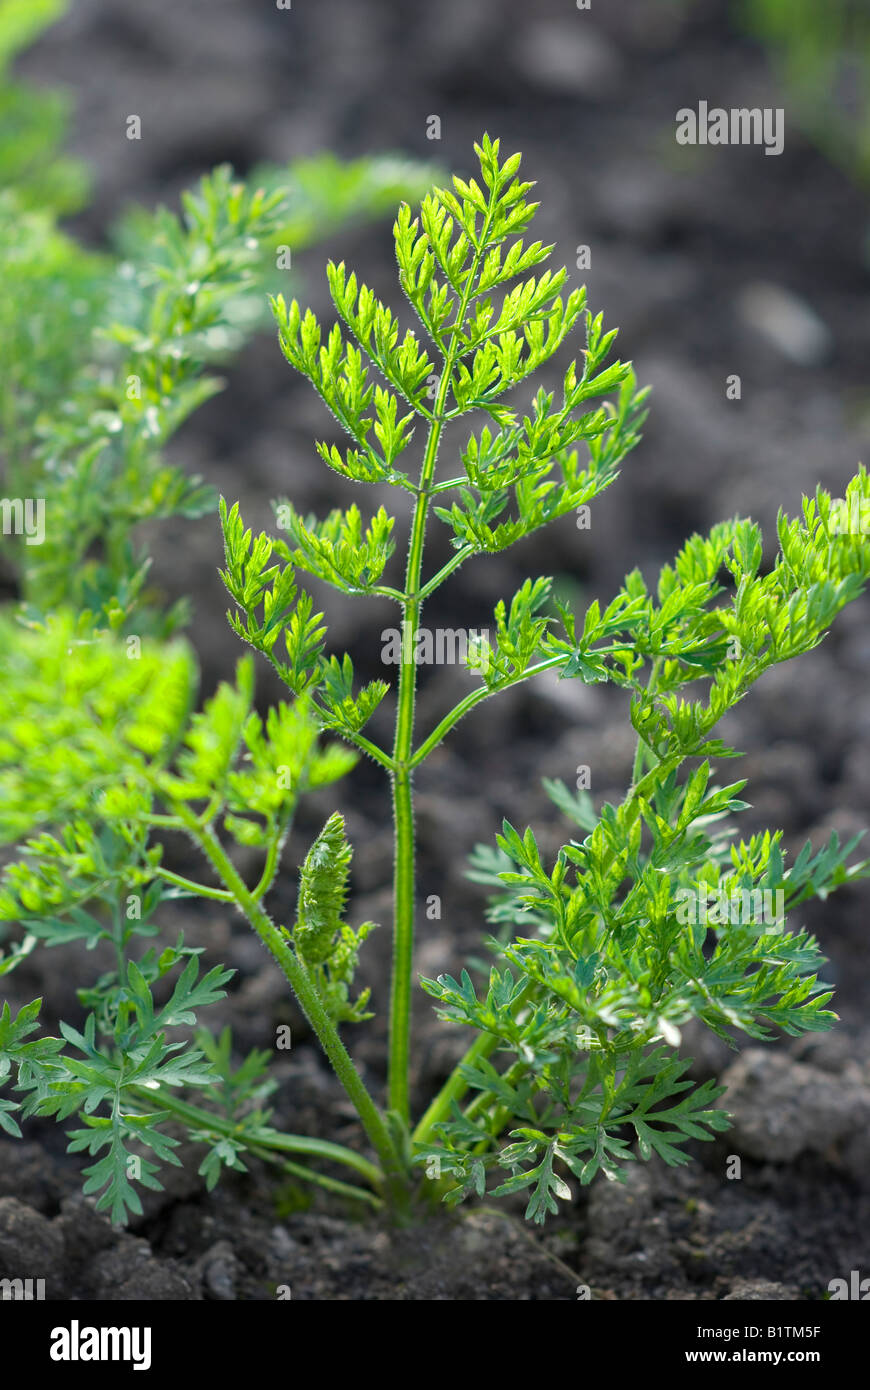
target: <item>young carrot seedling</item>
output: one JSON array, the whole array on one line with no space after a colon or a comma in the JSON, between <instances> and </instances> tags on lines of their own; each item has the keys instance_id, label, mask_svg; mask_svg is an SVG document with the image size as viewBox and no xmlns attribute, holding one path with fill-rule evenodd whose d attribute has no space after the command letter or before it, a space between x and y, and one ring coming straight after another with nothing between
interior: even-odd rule
<instances>
[{"instance_id":1,"label":"young carrot seedling","mask_svg":"<svg viewBox=\"0 0 870 1390\"><path fill-rule=\"evenodd\" d=\"M108 1153L90 1169L88 1187L119 1220L139 1203L134 1181L157 1187L159 1162L177 1161L164 1125L174 1117L210 1147L201 1169L209 1184L249 1152L406 1220L421 1197L528 1193L527 1216L539 1222L599 1172L617 1180L636 1158L686 1163L686 1144L727 1127L715 1083L694 1084L679 1050L683 1025L695 1018L726 1038L736 1029L756 1038L831 1027L815 939L785 924L800 903L869 874L870 862L846 865L855 842L803 849L787 869L780 831L735 842L730 829L744 783L719 784L713 766L737 753L712 735L719 720L769 667L817 647L837 613L863 591L870 569L868 536L843 521L870 504L870 479L861 467L842 507L820 488L797 521L778 517L779 556L763 574L761 532L750 520L731 520L690 538L652 590L634 569L611 603L576 614L552 597L549 578L528 578L493 612L493 641L469 643L470 692L428 730L414 725L424 603L467 561L508 547L598 497L638 439L645 397L627 364L607 362L614 338L561 271L533 274L553 249L522 238L536 211L516 155L502 162L497 140L476 145L481 177L432 190L415 218L403 204L393 227L401 287L424 330L401 332L395 313L341 264L326 272L340 323L324 334L313 313L273 300L283 355L309 379L351 440L348 449L320 443L318 453L342 480L394 486L413 500L401 578L387 581L397 523L382 506L367 522L355 505L318 521L278 503L279 537L251 534L237 505L221 504L231 625L276 671L292 695L262 720L253 710L252 661L191 720L192 673L186 649L145 646L137 672L124 670L107 635L75 648L69 623L9 636L13 684L28 691L32 716L0 736L0 764L12 807L40 806L44 825L71 817L70 830L29 841L23 861L7 872L0 913L47 937L71 923L115 941L119 968L91 997L86 1029L28 1043L39 1004L0 1019L0 1063L16 1075L25 1114L83 1115L70 1147ZM414 775L454 726L481 703L543 671L627 690L638 748L622 802L600 806L554 782L547 788L576 831L547 864L532 832L504 823L496 851L476 852L476 875L499 889L490 917L501 925L489 981L477 984L467 971L422 981L443 1018L474 1030L469 1049L422 1116L411 1115L409 1089L415 912ZM372 1155L271 1127L260 1053L232 1072L229 1039L167 1043L166 1028L190 1024L227 981L219 967L199 981L195 958L183 944L130 961L127 948L168 891L234 903L278 962L361 1120ZM340 813L332 814L302 862L295 922L276 923L266 907L300 796L343 776L360 752L372 757L392 783L395 844L387 1104L369 1093L340 1032L382 1001L352 991L357 960L371 924L354 929L344 919L351 858ZM391 742L379 743L366 727L391 690L380 678L358 688L349 655L327 654L325 621L297 580L300 573L397 606L400 637ZM583 326L582 364L567 366L559 393L539 389L523 416L512 393ZM183 829L211 865L213 882L200 884L163 868L159 835ZM445 468L439 454L452 421L486 416ZM434 574L425 569L427 533L445 525L454 553ZM263 869L249 885L228 853L228 839L262 852ZM169 1003L155 1006L151 986L185 960ZM122 904L139 890L149 911L131 928ZM16 1102L0 1100L0 1122L14 1131ZM108 918L78 917L99 892ZM62 670L71 704L51 714ZM128 1162L145 1144L153 1155L131 1178ZM416 434L424 436L416 471L405 465ZM72 757L56 762L59 727ZM207 1087L221 1078L222 1112ZM328 1165L344 1165L352 1182L332 1176ZM19 835L29 815L7 814Z\"/></svg>"}]
</instances>

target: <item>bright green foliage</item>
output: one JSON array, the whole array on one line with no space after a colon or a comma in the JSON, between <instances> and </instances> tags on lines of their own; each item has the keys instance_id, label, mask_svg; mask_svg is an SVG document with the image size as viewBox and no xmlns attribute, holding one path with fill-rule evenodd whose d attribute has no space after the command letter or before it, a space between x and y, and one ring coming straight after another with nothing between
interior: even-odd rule
<instances>
[{"instance_id":1,"label":"bright green foliage","mask_svg":"<svg viewBox=\"0 0 870 1390\"><path fill-rule=\"evenodd\" d=\"M514 596L508 610L502 599L496 604L495 617L496 643L494 649L485 653L485 660L480 662L483 680L489 688L495 689L504 682L522 678L537 655L549 624L549 617L541 612L546 606L550 596L551 582L549 578L542 578L535 581L527 580Z\"/></svg>"},{"instance_id":2,"label":"bright green foliage","mask_svg":"<svg viewBox=\"0 0 870 1390\"><path fill-rule=\"evenodd\" d=\"M723 715L769 667L817 647L837 614L861 593L870 571L867 536L838 529L839 513L828 494L819 488L815 499L804 500L802 520L778 517L780 552L770 573L759 574L762 550L759 528L747 520L718 524L706 538L694 535L660 576L654 597L637 570L628 575L623 588L602 615L597 601L586 612L581 632L572 614L562 611L565 637L548 636L542 648L567 659L562 675L580 675L587 680L610 680L634 690L630 718L644 745L654 752L664 773L691 754L729 755L729 749L706 738ZM846 510L861 515L870 508L870 480L863 465L847 487ZM701 677L712 678L705 701L680 699L675 693ZM732 574L734 591L725 601L715 602L725 590L717 578L724 568ZM639 675L651 662L655 681L644 687Z\"/></svg>"},{"instance_id":3,"label":"bright green foliage","mask_svg":"<svg viewBox=\"0 0 870 1390\"><path fill-rule=\"evenodd\" d=\"M600 338L600 316L589 322L584 377L578 382L573 364L566 374L561 405L553 410L553 393L538 392L532 403L533 413L517 424L508 411L499 413L504 424L494 437L486 426L479 438L471 437L463 457L470 488L460 489L461 502L448 509L437 507L435 513L453 529L453 546L474 551L499 551L530 533L589 502L616 478L618 461L636 444L645 392L636 392L633 376L620 363L594 375L615 336L612 332ZM611 390L620 385L619 405L574 415L584 400ZM589 460L585 468L579 468L577 452L569 447L580 438L588 441ZM513 487L518 517L492 526L509 504ZM559 479L553 479L554 464L558 465Z\"/></svg>"},{"instance_id":4,"label":"bright green foliage","mask_svg":"<svg viewBox=\"0 0 870 1390\"><path fill-rule=\"evenodd\" d=\"M870 861L849 862L857 840L802 850L789 868L781 831L736 839L743 781L719 782L716 762L739 755L714 735L719 720L771 666L813 649L870 578L870 477L861 467L838 504L820 488L796 520L778 516L779 555L767 570L759 527L736 518L690 538L653 587L634 569L612 601L577 614L553 599L549 577L528 578L494 608L492 639L467 644L468 693L426 732L416 729L417 646L424 602L471 556L499 551L600 495L638 439L645 399L628 364L607 362L614 338L562 271L539 270L551 249L523 238L536 210L518 164L486 136L476 148L481 175L428 193L416 217L402 204L393 227L401 287L425 333L401 327L395 312L339 263L326 271L339 323L325 332L313 314L278 296L272 302L284 357L310 380L351 444L320 443L322 459L347 481L389 483L414 497L403 579L390 576L398 521L384 508L335 507L323 521L276 502L279 537L252 533L236 505L220 502L230 626L274 668L293 696L262 715L254 709L252 657L194 713L194 668L185 646L95 633L94 612L122 625L126 608L104 588L91 613L0 626L0 834L25 842L0 884L0 920L19 922L24 937L0 962L4 974L39 944L111 942L117 964L79 996L88 1016L81 1029L32 1041L39 1001L0 1020L0 1071L24 1096L22 1112L81 1117L70 1146L94 1154L87 1183L117 1220L140 1207L136 1183L156 1187L160 1163L178 1161L163 1124L171 1116L208 1149L199 1169L209 1187L252 1154L346 1197L406 1215L412 1196L527 1195L527 1217L539 1223L598 1173L620 1181L630 1161L688 1162L688 1146L726 1128L716 1083L694 1084L679 1049L684 1025L696 1019L730 1042L737 1030L757 1039L824 1029L833 1021L817 942L787 918L802 902L870 876ZM546 864L532 832L505 822L496 847L477 847L470 874L492 888L493 968L422 981L443 1019L473 1028L475 1040L415 1128L409 1111L410 1001L415 918L413 773L463 717L492 696L544 671L626 690L638 747L623 801L602 806L554 781L546 789L572 825L572 836ZM173 1041L220 992L228 976L219 966L201 977L191 948L150 944L133 960L137 939L152 937L166 896L198 896L238 907L281 968L359 1117L378 1162L337 1144L274 1131L261 1104L271 1089L258 1053L233 1070L230 1036ZM273 205L217 172L188 206L186 223L163 214L154 292L139 285L149 324L113 337L157 393L155 460L173 411L204 390L213 330L246 320L246 233ZM344 776L362 751L390 775L396 844L387 1108L368 1093L337 1030L368 1017L369 988L351 998L360 948L372 926L345 922L352 851L336 811L303 857L295 921L276 925L266 909L300 796ZM399 606L402 636L392 745L381 746L366 726L391 692L381 679L359 688L349 654L328 652L325 620L298 579L301 571L350 595L382 596ZM560 372L560 393L539 387L524 415L511 395L580 326L586 333L582 364ZM181 829L206 858L210 881L197 883L167 868L161 833ZM474 413L456 475L436 473L446 427ZM422 569L429 515L447 527L452 558L429 578ZM227 840L263 856L259 877L250 884L228 855ZM352 1168L354 1185L298 1164L291 1154ZM143 437L141 416L116 399L122 440ZM16 1134L18 1102L0 1098L0 1126ZM202 288L202 244L216 257ZM332 729L343 742L324 746L317 736ZM185 277L200 264L192 295Z\"/></svg>"},{"instance_id":5,"label":"bright green foliage","mask_svg":"<svg viewBox=\"0 0 870 1390\"><path fill-rule=\"evenodd\" d=\"M321 669L322 685L320 692L321 727L341 733L353 741L362 729L387 693L389 688L385 682L378 680L370 682L353 695L354 672L351 659L346 653L341 661L333 655Z\"/></svg>"},{"instance_id":6,"label":"bright green foliage","mask_svg":"<svg viewBox=\"0 0 870 1390\"><path fill-rule=\"evenodd\" d=\"M488 202L477 184L454 180L456 192L439 188L423 200L419 219L403 204L393 230L401 285L436 348L451 360L446 383L435 377L428 351L410 328L402 336L394 313L341 265L330 264L327 271L333 302L357 344L347 341L336 324L326 338L314 315L279 297L273 302L282 350L290 363L306 375L357 447L342 455L335 445L318 444L318 451L331 468L356 481L388 481L415 490L394 463L410 444L415 415L432 423L433 379L442 398L441 418L448 420L484 408L501 428L471 438L463 454L469 487L459 489L463 504L435 511L454 529L456 545L472 550L499 549L592 498L616 476L616 463L633 444L643 393L633 394L629 367L618 362L601 371L615 336L585 310L585 290L573 290L563 303L566 270L523 281L496 304L491 291L542 262L553 248L508 239L530 222L536 206L525 197L532 185L515 179L519 157L499 167L497 148L485 140L479 151ZM537 392L531 414L518 423L515 411L496 402L554 354L578 320L586 323L587 343L583 373L572 365L564 376L562 404L554 410L552 393ZM582 404L624 385L619 406L577 413ZM509 506L512 487L520 514L519 521L502 523L494 534L489 524ZM590 462L582 470L571 446L581 439L590 443ZM391 392L373 383L363 353L395 389Z\"/></svg>"},{"instance_id":7,"label":"bright green foliage","mask_svg":"<svg viewBox=\"0 0 870 1390\"><path fill-rule=\"evenodd\" d=\"M332 782L349 770L356 756L345 749L318 746L315 725L302 704L275 706L264 723L253 710L253 667L249 658L239 662L235 684L223 683L201 711L191 714L197 677L191 651L182 643L141 642L132 657L130 644L106 633L76 642L72 619L60 615L40 630L27 630L4 619L0 628L4 652L0 704L3 733L0 742L0 834L8 842L45 823L57 824L74 815L111 822L147 820L155 795L181 807L203 802L214 816L219 808L259 815L272 827L279 822L304 789ZM64 854L95 853L91 845L66 847ZM118 766L124 769L127 784L118 783Z\"/></svg>"},{"instance_id":8,"label":"bright green foliage","mask_svg":"<svg viewBox=\"0 0 870 1390\"><path fill-rule=\"evenodd\" d=\"M143 646L137 659L127 655L132 649L107 638L79 636L71 616L50 618L44 629L25 632L3 619L0 696L0 835L5 841L16 840L36 826L58 824L102 798L107 816L122 813L122 802L136 799L136 791L119 783L119 766L132 778L144 766L146 754L157 761L171 749L189 709L193 676L192 657L183 645Z\"/></svg>"},{"instance_id":9,"label":"bright green foliage","mask_svg":"<svg viewBox=\"0 0 870 1390\"><path fill-rule=\"evenodd\" d=\"M359 514L353 507L348 514L334 513L320 529L312 517L303 522L290 508L289 529L302 544L292 553L284 542L261 534L254 539L250 529L245 529L236 503L229 511L223 498L219 506L224 533L226 568L219 573L238 610L226 615L235 632L269 660L280 677L297 696L317 690L312 707L320 713L321 726L352 736L359 732L389 688L381 681L372 682L353 697L353 667L350 656L325 658L323 613L314 613L311 597L296 585L294 565L331 580L338 588L360 592L345 576L356 572L357 559L376 567L378 546L386 550L392 520L382 511L367 530L362 549L352 547L351 538L360 532ZM275 653L279 638L283 638L286 660ZM287 562L283 567L269 563L275 553Z\"/></svg>"},{"instance_id":10,"label":"bright green foliage","mask_svg":"<svg viewBox=\"0 0 870 1390\"><path fill-rule=\"evenodd\" d=\"M414 414L399 415L399 402L394 394L380 386L369 382L369 369L363 364L361 350L345 342L338 325L334 325L324 345L319 324L310 310L302 316L295 300L288 308L280 295L273 305L280 332L279 341L288 362L309 377L318 392L340 423L360 447L351 451L342 459L334 445L318 444L318 451L325 461L338 472L357 481L398 481L407 477L391 466L410 442L409 427ZM376 446L369 437L372 433L376 441Z\"/></svg>"},{"instance_id":11,"label":"bright green foliage","mask_svg":"<svg viewBox=\"0 0 870 1390\"><path fill-rule=\"evenodd\" d=\"M603 616L595 603L586 613L581 637L571 614L563 613L567 636L542 644L566 658L562 674L611 681L635 690L630 716L640 739L636 778L621 806L603 805L596 816L587 795L575 799L561 783L547 786L552 798L587 835L562 847L552 871L543 866L531 829L522 836L506 822L495 860L479 847L473 877L505 886L493 904L492 921L522 925L535 934L491 943L507 966L493 969L483 995L468 976L422 981L445 1019L481 1029L512 1059L503 1079L488 1062L463 1067L462 1075L478 1094L472 1127L460 1111L438 1125L443 1144L428 1146L418 1158L458 1177L451 1202L479 1190L489 1168L501 1167L513 1175L494 1190L503 1194L534 1185L527 1214L541 1221L569 1191L552 1171L557 1158L585 1184L600 1170L621 1179L623 1163L656 1152L669 1163L685 1163L685 1140L707 1138L726 1123L710 1084L692 1089L663 1043L679 1045L681 1027L694 1017L730 1041L729 1028L766 1040L775 1026L792 1035L831 1027L830 990L817 979L823 960L813 937L784 929L785 916L801 902L870 875L870 860L845 865L860 836L841 847L836 834L818 855L806 844L790 870L784 868L781 831L734 845L719 822L745 809L741 782L716 788L708 758L738 755L709 736L719 719L769 666L817 646L837 612L860 593L870 575L870 548L864 535L840 532L830 496L822 490L804 502L802 522L779 516L780 553L769 575L759 575L762 547L758 528L745 521L715 527L709 538L693 537L660 576L655 601L635 571ZM870 481L863 467L847 488L846 511L859 516L870 499ZM674 692L702 677L711 677L706 700L680 700ZM708 914L685 910L703 891L714 901ZM725 603L717 575L730 570L735 590ZM687 757L705 757L683 781L677 773ZM625 1126L635 1129L637 1155L624 1143ZM779 902L782 912L771 920L765 905ZM523 1141L496 1147L504 1132ZM645 686L640 675L647 663L653 670Z\"/></svg>"},{"instance_id":12,"label":"bright green foliage","mask_svg":"<svg viewBox=\"0 0 870 1390\"><path fill-rule=\"evenodd\" d=\"M208 855L218 821L238 843L262 850L266 861L254 894L259 898L270 888L294 808L305 789L332 783L351 767L356 755L339 747L320 747L304 703L270 709L265 722L253 710L252 662L240 662L235 685L222 685L200 712L191 714L197 681L192 655L182 643L124 642L107 634L79 637L74 619L60 615L39 629L0 620L3 671L0 683L0 839L24 840L20 858L7 867L0 882L0 921L20 923L25 933L23 943L0 962L5 973L41 942L50 947L80 940L89 950L104 941L113 947L117 965L78 995L88 1014L83 1031L60 1025L69 1053L56 1038L12 1046L36 1028L34 1009L24 1010L0 1054L0 1076L17 1067L17 1088L26 1094L22 1114L81 1115L86 1128L70 1132L70 1150L103 1155L85 1174L115 1221L142 1208L129 1172L146 1187L159 1188L158 1162L173 1162L176 1145L161 1129L173 1108L171 1089L208 1087L215 1078L209 1046L170 1041L166 1029L191 1029L199 1010L218 998L230 973L217 966L198 980L197 949L150 946L137 960L129 956L138 939L158 936L158 908L167 898L197 895L232 900L231 891L185 880L163 866L163 846L152 838L155 824L184 829ZM346 1002L358 946L365 934L339 924L340 940L327 967L337 1016L356 1019L364 1001ZM246 1127L236 1119L230 1136L212 1131L208 1112L193 1112L191 1124L212 1146L201 1170L213 1184L220 1164L239 1168L248 1140ZM156 1004L152 992L178 964L184 967L167 1002ZM19 1105L2 1101L3 1127L18 1132L10 1113ZM261 1113L251 1124L258 1134L266 1121ZM137 1152L144 1144L157 1163Z\"/></svg>"},{"instance_id":13,"label":"bright green foliage","mask_svg":"<svg viewBox=\"0 0 870 1390\"><path fill-rule=\"evenodd\" d=\"M254 540L250 529L245 529L236 503L229 512L221 497L220 510L224 533L226 569L220 572L225 587L242 613L228 611L228 621L240 637L269 658L279 675L296 695L302 695L315 681L326 629L321 624L323 614L313 614L310 596L297 588L293 567L289 564L282 568L268 563L279 545L262 534ZM275 646L283 631L288 661L283 663L275 654Z\"/></svg>"},{"instance_id":14,"label":"bright green foliage","mask_svg":"<svg viewBox=\"0 0 870 1390\"><path fill-rule=\"evenodd\" d=\"M432 370L432 363L412 332L408 329L399 344L399 326L391 310L377 299L369 287L357 284L356 274L347 277L344 263L327 265L327 274L331 295L337 310L363 349L385 377L408 403L419 409L426 401L428 376Z\"/></svg>"},{"instance_id":15,"label":"bright green foliage","mask_svg":"<svg viewBox=\"0 0 870 1390\"><path fill-rule=\"evenodd\" d=\"M400 284L449 369L434 377L430 352L411 328L402 333L394 312L340 263L326 269L332 298L351 338L336 324L326 335L312 312L278 297L272 301L282 349L290 364L306 375L354 444L347 452L325 441L317 446L322 459L344 477L357 482L388 482L410 491L427 507L429 497L453 489L460 500L432 510L451 529L457 554L450 570L476 552L502 550L543 525L590 501L616 478L619 461L637 442L645 391L637 391L629 365L605 363L616 335L588 312L582 288L562 299L566 270L526 280L496 301L492 292L544 261L552 249L517 237L536 211L526 196L532 185L516 179L519 156L499 164L498 147L486 138L477 149L486 196L475 181L454 180L454 190L438 189L424 199L418 219L403 204L393 227ZM405 602L405 594L380 582L394 549L394 520L382 507L366 526L358 507L334 511L322 522L300 516L289 502L276 503L279 525L288 531L293 545L245 530L237 505L221 510L227 559L224 581L239 610L228 617L236 632L268 658L292 690L312 690L325 727L335 729L371 753L358 735L387 690L379 680L354 695L350 657L325 657L320 614L314 615L309 597L295 585L294 569L309 572L346 593L380 594ZM415 418L429 429L430 451L444 423L483 408L500 427L471 437L462 455L466 473L456 480L416 487L396 464L412 442ZM485 672L488 690L524 677L548 622L534 616L547 597L548 580L515 597L508 617L497 614L500 643L496 660L473 650L469 664ZM539 390L525 419L499 400L554 354L571 328L582 321L587 331L583 371L568 367L558 408L552 394ZM615 391L616 401L585 410L585 403ZM279 635L287 645L288 662L276 656ZM383 388L370 376L376 368L394 389ZM499 520L514 500L516 519ZM581 463L576 443L584 442L588 458Z\"/></svg>"},{"instance_id":16,"label":"bright green foliage","mask_svg":"<svg viewBox=\"0 0 870 1390\"><path fill-rule=\"evenodd\" d=\"M392 534L395 521L382 506L364 530L359 509L354 504L346 512L336 509L321 524L313 517L301 518L289 502L277 505L278 523L292 535L298 550L281 552L295 567L302 568L346 593L372 593L395 547Z\"/></svg>"}]
</instances>

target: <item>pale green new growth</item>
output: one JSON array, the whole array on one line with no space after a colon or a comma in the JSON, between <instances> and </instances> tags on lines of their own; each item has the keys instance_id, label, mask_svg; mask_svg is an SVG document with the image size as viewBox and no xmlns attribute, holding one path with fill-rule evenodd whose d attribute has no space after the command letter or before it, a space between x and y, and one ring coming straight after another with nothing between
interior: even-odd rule
<instances>
[{"instance_id":1,"label":"pale green new growth","mask_svg":"<svg viewBox=\"0 0 870 1390\"><path fill-rule=\"evenodd\" d=\"M292 933L293 944L303 964L314 971L319 991L334 1022L358 1022L374 1016L363 1011L372 991L366 989L352 1005L348 998L348 989L353 980L360 947L375 924L367 922L355 932L342 921L350 867L353 852L345 837L343 818L336 812L329 819L309 850L301 869L296 923Z\"/></svg>"}]
</instances>

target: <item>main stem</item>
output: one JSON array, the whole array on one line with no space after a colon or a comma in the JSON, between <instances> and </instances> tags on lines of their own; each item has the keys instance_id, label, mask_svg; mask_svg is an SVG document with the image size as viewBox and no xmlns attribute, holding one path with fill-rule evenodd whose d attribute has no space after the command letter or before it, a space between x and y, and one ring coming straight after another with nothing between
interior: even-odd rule
<instances>
[{"instance_id":1,"label":"main stem","mask_svg":"<svg viewBox=\"0 0 870 1390\"><path fill-rule=\"evenodd\" d=\"M394 924L390 1020L388 1092L390 1109L398 1113L407 1124L409 1118L410 1017L415 905L415 833L411 762L416 694L416 636L423 604L419 595L426 522L432 481L443 422L436 417L430 428L415 506L405 579L405 597L402 604L402 633L397 712L391 777L394 824ZM442 413L452 364L443 371L434 413L438 416Z\"/></svg>"},{"instance_id":2,"label":"main stem","mask_svg":"<svg viewBox=\"0 0 870 1390\"><path fill-rule=\"evenodd\" d=\"M444 423L445 408L453 370L459 350L460 336L486 242L491 212L486 213L480 240L460 301L437 392L416 497L406 571L402 616L402 634L397 713L391 777L394 821L394 924L390 1019L388 1092L390 1108L408 1125L410 1120L409 1089L411 994L415 916L415 831L412 786L412 753L416 688L416 639L422 607L421 578L425 531L438 450Z\"/></svg>"}]
</instances>

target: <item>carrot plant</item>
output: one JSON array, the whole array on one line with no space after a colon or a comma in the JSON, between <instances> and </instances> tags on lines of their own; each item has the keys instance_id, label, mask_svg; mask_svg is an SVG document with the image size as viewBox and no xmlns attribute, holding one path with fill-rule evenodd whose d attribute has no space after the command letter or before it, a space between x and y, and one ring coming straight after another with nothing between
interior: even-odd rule
<instances>
[{"instance_id":1,"label":"carrot plant","mask_svg":"<svg viewBox=\"0 0 870 1390\"><path fill-rule=\"evenodd\" d=\"M715 726L769 667L817 647L837 613L863 591L870 569L866 526L870 481L861 467L841 504L820 488L796 520L778 516L779 554L766 570L759 527L738 518L691 537L652 589L635 568L611 602L576 614L553 597L549 578L528 578L493 612L493 640L468 644L469 693L426 730L414 722L425 602L467 561L508 547L599 497L638 440L645 399L628 364L609 360L614 337L562 271L538 270L553 249L523 237L537 210L518 164L486 136L476 148L481 178L432 189L416 215L403 203L393 229L401 288L423 329L401 331L395 313L340 263L326 272L339 322L325 334L315 316L278 296L272 302L284 357L311 382L351 442L317 449L341 481L390 486L409 495L410 521L398 575L390 573L398 521L382 506L366 519L355 504L317 521L278 501L279 535L252 534L236 505L220 504L231 626L278 674L290 694L264 717L254 709L252 657L195 713L195 667L186 645L143 638L134 652L64 612L0 631L6 673L0 696L0 834L24 847L2 882L0 917L20 923L29 941L108 943L115 965L81 996L88 1014L81 1030L62 1023L60 1038L37 1036L39 1001L0 1016L0 1069L20 1098L0 1098L0 1125L17 1134L16 1113L80 1117L69 1147L94 1155L85 1186L118 1221L141 1209L137 1186L160 1187L160 1164L178 1162L171 1121L207 1148L200 1169L209 1186L251 1154L404 1221L419 1200L527 1193L527 1216L539 1222L599 1172L619 1181L632 1160L688 1161L686 1146L728 1126L715 1083L694 1084L680 1051L682 1027L695 1018L725 1037L827 1029L833 1020L816 940L786 920L802 903L870 873L835 836L817 853L807 844L788 868L780 832L735 838L744 782L719 783L715 766L738 753L714 736ZM422 1115L411 1113L409 1090L415 903L414 776L437 746L480 704L544 671L625 691L638 746L622 802L595 807L589 795L547 785L573 830L551 863L543 861L533 831L504 823L495 848L476 850L472 873L493 886L490 977L442 975L421 981L442 1018L472 1030L468 1049ZM157 933L166 897L201 897L237 907L278 964L359 1117L366 1152L273 1127L263 1052L234 1067L230 1039L194 1029L198 1012L222 995L229 971L200 971L196 952L183 944L137 946ZM370 924L346 921L352 854L339 811L331 815L299 864L296 916L276 921L269 905L301 797L346 775L360 754L374 759L392 784L395 847L387 1098L371 1093L345 1039L383 1000L354 985ZM378 741L368 722L391 693L384 679L358 685L350 656L327 651L327 624L299 580L303 574L395 606L401 634L391 740ZM574 329L584 330L583 356L563 370L559 393L539 388L522 415L513 392L553 357ZM176 830L189 836L209 872L196 881L164 865L163 837ZM445 526L453 554L433 574L425 569L427 535ZM260 853L260 869L245 877L232 846ZM475 418L462 446L446 450L451 424ZM421 435L416 470L406 462Z\"/></svg>"}]
</instances>

